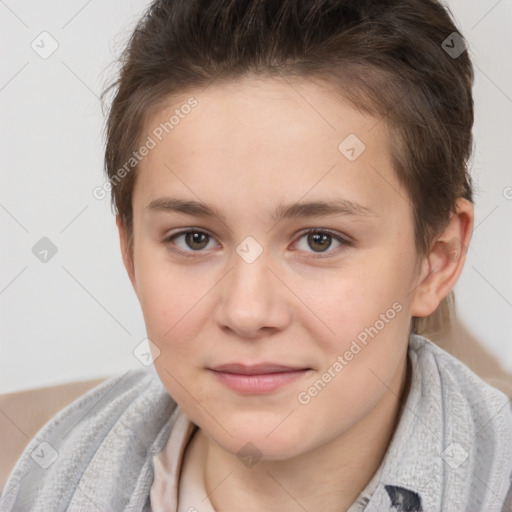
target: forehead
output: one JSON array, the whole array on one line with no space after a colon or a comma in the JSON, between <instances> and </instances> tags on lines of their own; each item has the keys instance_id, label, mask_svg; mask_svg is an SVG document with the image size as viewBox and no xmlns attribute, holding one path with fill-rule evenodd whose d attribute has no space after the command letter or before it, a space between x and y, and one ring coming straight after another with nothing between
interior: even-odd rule
<instances>
[{"instance_id":1,"label":"forehead","mask_svg":"<svg viewBox=\"0 0 512 512\"><path fill-rule=\"evenodd\" d=\"M171 97L146 121L142 136L154 138L155 146L139 165L136 188L147 202L161 194L163 190L219 199L218 207L225 206L228 199L236 203L235 193L244 197L247 207L260 205L275 199L298 200L306 194L312 199L327 195L338 196L342 193L348 198L382 212L395 207L397 200L407 203L407 195L400 187L392 166L391 149L392 137L385 122L357 110L332 92L325 83L306 80L246 78L242 80L214 84L204 89L195 89Z\"/></svg>"}]
</instances>

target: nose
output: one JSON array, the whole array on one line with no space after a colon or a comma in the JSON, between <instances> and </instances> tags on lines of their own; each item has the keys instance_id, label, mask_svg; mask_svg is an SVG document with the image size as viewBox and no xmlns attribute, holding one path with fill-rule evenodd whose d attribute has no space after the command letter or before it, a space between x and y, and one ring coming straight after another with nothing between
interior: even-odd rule
<instances>
[{"instance_id":1,"label":"nose","mask_svg":"<svg viewBox=\"0 0 512 512\"><path fill-rule=\"evenodd\" d=\"M221 295L216 316L217 323L222 329L231 331L241 337L248 338L256 338L284 330L291 323L292 311L289 294L282 282L269 267L269 260L263 254L255 261L249 263L235 253L232 259L233 265L231 270L221 283Z\"/></svg>"}]
</instances>

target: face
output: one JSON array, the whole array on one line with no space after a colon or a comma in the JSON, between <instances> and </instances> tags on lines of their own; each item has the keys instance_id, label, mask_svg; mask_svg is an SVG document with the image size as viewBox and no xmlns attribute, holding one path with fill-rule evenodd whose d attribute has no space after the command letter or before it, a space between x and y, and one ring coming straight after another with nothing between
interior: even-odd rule
<instances>
[{"instance_id":1,"label":"face","mask_svg":"<svg viewBox=\"0 0 512 512\"><path fill-rule=\"evenodd\" d=\"M134 237L132 282L142 308L149 338L155 345L155 367L165 387L189 417L217 444L233 454L250 441L270 460L289 458L330 442L364 420L380 403L402 368L407 347L416 258L412 209L393 171L390 154L392 138L384 122L355 110L316 81L248 80L226 83L174 97L146 123L143 138L150 136L157 142L140 164L133 195ZM180 120L159 140L153 133L178 110ZM182 108L192 95L197 103L193 108Z\"/></svg>"}]
</instances>

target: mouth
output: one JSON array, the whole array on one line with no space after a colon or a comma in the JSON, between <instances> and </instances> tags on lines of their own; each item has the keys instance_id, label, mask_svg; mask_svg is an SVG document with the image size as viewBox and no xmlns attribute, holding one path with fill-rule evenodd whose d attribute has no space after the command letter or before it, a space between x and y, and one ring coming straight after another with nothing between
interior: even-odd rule
<instances>
[{"instance_id":1,"label":"mouth","mask_svg":"<svg viewBox=\"0 0 512 512\"><path fill-rule=\"evenodd\" d=\"M284 387L292 382L305 376L307 372L311 371L311 368L293 366L271 363L265 363L253 365L246 365L239 363L232 363L214 367L208 369L220 383L234 391L244 394L263 394L272 392Z\"/></svg>"}]
</instances>

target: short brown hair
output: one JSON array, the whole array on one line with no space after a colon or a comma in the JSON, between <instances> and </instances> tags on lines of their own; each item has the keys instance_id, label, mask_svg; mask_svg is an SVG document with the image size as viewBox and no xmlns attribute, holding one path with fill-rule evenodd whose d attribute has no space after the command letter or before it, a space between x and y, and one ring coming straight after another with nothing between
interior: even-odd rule
<instances>
[{"instance_id":1,"label":"short brown hair","mask_svg":"<svg viewBox=\"0 0 512 512\"><path fill-rule=\"evenodd\" d=\"M137 25L121 57L119 77L103 92L102 99L115 89L106 124L105 168L112 187L112 202L128 233L130 253L133 249L132 194L136 178L136 167L115 183L116 174L138 146L145 122L170 94L209 85L214 81L235 80L244 76L273 77L295 77L325 80L333 90L356 107L381 119L390 127L396 141L391 150L397 177L408 193L414 217L415 240L418 256L427 255L436 234L440 234L455 209L456 200L461 197L473 202L471 180L467 167L472 148L473 102L472 96L473 70L467 51L447 52L442 42L465 44L446 8L433 0L157 0L150 5ZM414 318L413 331L418 326Z\"/></svg>"}]
</instances>

